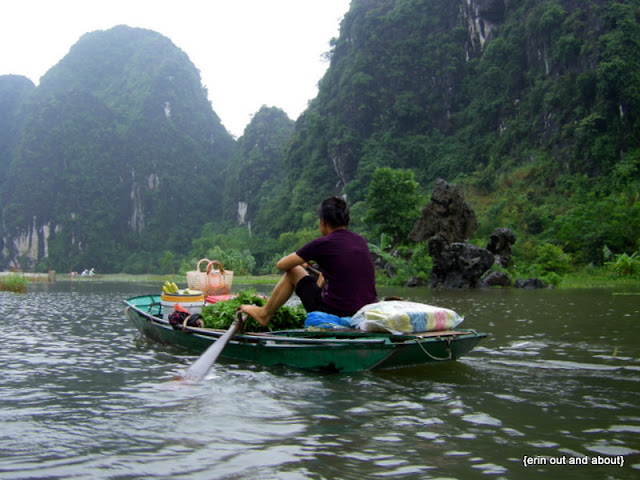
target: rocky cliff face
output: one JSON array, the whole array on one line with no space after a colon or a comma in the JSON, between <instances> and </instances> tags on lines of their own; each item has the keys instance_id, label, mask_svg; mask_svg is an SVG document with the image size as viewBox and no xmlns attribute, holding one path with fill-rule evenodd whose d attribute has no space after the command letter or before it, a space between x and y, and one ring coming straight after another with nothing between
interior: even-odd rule
<instances>
[{"instance_id":1,"label":"rocky cliff face","mask_svg":"<svg viewBox=\"0 0 640 480\"><path fill-rule=\"evenodd\" d=\"M481 51L492 32L504 19L506 7L504 0L467 0L461 4L461 12L467 23L469 32L469 47L467 51L467 58L471 58L478 55Z\"/></svg>"}]
</instances>

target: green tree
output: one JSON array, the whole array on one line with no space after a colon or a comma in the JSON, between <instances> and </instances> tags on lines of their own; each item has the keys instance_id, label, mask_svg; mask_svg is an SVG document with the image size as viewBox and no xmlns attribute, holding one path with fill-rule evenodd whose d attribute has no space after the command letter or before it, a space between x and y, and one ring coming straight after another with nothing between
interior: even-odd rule
<instances>
[{"instance_id":1,"label":"green tree","mask_svg":"<svg viewBox=\"0 0 640 480\"><path fill-rule=\"evenodd\" d=\"M584 196L575 199L575 206L556 218L551 227L545 234L561 243L563 250L573 254L586 264L593 263L601 266L604 260L603 249L606 245L615 254L633 254L637 249L640 236L640 202L620 194L614 194L601 199L592 192Z\"/></svg>"},{"instance_id":2,"label":"green tree","mask_svg":"<svg viewBox=\"0 0 640 480\"><path fill-rule=\"evenodd\" d=\"M163 270L167 273L175 274L175 255L170 251L165 251L160 262Z\"/></svg>"},{"instance_id":3,"label":"green tree","mask_svg":"<svg viewBox=\"0 0 640 480\"><path fill-rule=\"evenodd\" d=\"M366 200L367 210L363 221L375 235L387 234L393 238L393 244L405 239L412 228L419 215L419 209L421 198L418 192L418 185L411 170L395 170L388 167L382 167L374 171Z\"/></svg>"}]
</instances>

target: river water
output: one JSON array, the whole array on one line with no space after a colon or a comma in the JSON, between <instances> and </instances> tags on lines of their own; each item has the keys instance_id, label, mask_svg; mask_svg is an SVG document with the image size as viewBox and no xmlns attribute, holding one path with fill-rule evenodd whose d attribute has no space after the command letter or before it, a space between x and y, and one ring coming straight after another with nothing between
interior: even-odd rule
<instances>
[{"instance_id":1,"label":"river water","mask_svg":"<svg viewBox=\"0 0 640 480\"><path fill-rule=\"evenodd\" d=\"M353 374L320 375L279 367L263 367L221 361L198 385L184 385L171 380L197 357L184 352L145 341L124 317L122 299L140 294L156 293L158 286L76 280L51 284L31 283L27 294L0 293L0 479L460 479L489 478L640 479L640 294L607 290L548 290L432 291L428 289L380 289L380 295L394 295L450 308L465 316L464 326L489 333L489 337L461 361L394 370ZM255 286L266 294L270 286Z\"/></svg>"}]
</instances>

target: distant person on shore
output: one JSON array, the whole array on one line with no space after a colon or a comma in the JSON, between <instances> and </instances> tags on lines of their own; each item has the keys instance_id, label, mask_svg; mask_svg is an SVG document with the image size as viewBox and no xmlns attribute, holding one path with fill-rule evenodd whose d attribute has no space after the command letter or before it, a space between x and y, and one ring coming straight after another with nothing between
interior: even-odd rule
<instances>
[{"instance_id":1,"label":"distant person on shore","mask_svg":"<svg viewBox=\"0 0 640 480\"><path fill-rule=\"evenodd\" d=\"M241 310L263 325L267 325L275 313L296 292L307 312L319 311L343 317L352 316L363 306L377 301L374 267L366 241L362 236L347 230L350 219L348 206L342 198L333 196L325 199L321 204L318 211L321 236L304 245L295 252L284 257L276 263L277 268L285 272L268 299L264 307L253 305L241 305ZM305 268L310 262L315 262L321 273L317 279L310 275Z\"/></svg>"}]
</instances>

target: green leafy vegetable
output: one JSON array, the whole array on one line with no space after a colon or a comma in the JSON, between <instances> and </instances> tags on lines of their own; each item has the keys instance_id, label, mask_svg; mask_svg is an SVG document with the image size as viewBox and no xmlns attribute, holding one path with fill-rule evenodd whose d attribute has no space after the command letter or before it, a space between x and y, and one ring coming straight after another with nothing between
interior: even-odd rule
<instances>
[{"instance_id":1,"label":"green leafy vegetable","mask_svg":"<svg viewBox=\"0 0 640 480\"><path fill-rule=\"evenodd\" d=\"M236 297L229 300L218 302L204 307L201 314L203 316L205 327L209 328L224 329L228 329L234 320L237 311L242 304L250 304L262 306L266 303L265 298L257 295L256 290L250 289L238 293ZM275 330L283 330L304 328L304 323L306 316L306 312L301 305L291 307L285 305L279 309L266 327L261 325L250 317L246 320L244 330L250 332L261 332Z\"/></svg>"}]
</instances>

